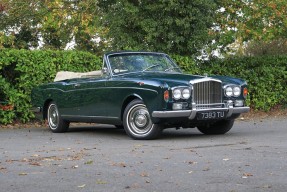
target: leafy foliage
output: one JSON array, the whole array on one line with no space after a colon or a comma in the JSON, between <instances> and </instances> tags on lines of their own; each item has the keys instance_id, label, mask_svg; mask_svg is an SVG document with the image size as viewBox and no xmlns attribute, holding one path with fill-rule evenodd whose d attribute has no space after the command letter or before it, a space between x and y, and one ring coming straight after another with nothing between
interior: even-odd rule
<instances>
[{"instance_id":1,"label":"leafy foliage","mask_svg":"<svg viewBox=\"0 0 287 192\"><path fill-rule=\"evenodd\" d=\"M233 48L230 44L233 44L233 46L238 46L238 50L239 54L244 55L244 43L251 40L256 41L263 41L267 42L275 39L286 38L287 30L287 6L285 0L253 0L249 1L245 0L217 0L218 10L216 16L216 21L217 31L214 32L218 34L217 39L217 43L221 45L229 51Z\"/></svg>"},{"instance_id":2,"label":"leafy foliage","mask_svg":"<svg viewBox=\"0 0 287 192\"><path fill-rule=\"evenodd\" d=\"M156 1L148 0L143 1L135 0L87 0L83 1L73 0L0 0L0 48L33 49L39 48L44 49L62 50L68 48L92 52L100 55L105 50L144 50L161 51L173 54L189 56L196 54L200 54L203 49L209 53L220 45L221 53L238 51L239 54L244 55L245 42L268 42L275 40L287 38L287 8L285 0L198 0L190 1L186 0L172 1L160 0Z\"/></svg>"},{"instance_id":3,"label":"leafy foliage","mask_svg":"<svg viewBox=\"0 0 287 192\"><path fill-rule=\"evenodd\" d=\"M24 122L29 121L33 116L29 109L31 108L31 101L30 94L33 87L43 83L51 82L54 78L57 71L63 70L83 72L100 69L102 64L101 58L87 52L69 51L30 51L24 50L2 49L0 52L0 105L5 105L0 107L0 123L6 124L11 123L16 117ZM241 78L247 80L250 92L248 102L252 108L259 110L268 110L277 105L287 105L287 91L286 87L287 81L287 55L275 56L249 57L238 57L223 59L215 59L201 63L197 63L193 58L185 56L173 55L172 57L186 73L195 74L203 74L205 73L219 75L226 75Z\"/></svg>"},{"instance_id":4,"label":"leafy foliage","mask_svg":"<svg viewBox=\"0 0 287 192\"><path fill-rule=\"evenodd\" d=\"M87 71L96 70L101 68L101 59L98 57L87 52L69 51L36 51L18 50L2 49L0 52L0 81L1 85L0 90L0 101L5 102L13 107L13 110L8 111L0 109L0 123L8 123L12 122L14 118L18 118L24 122L25 122L32 118L33 114L29 111L31 107L30 100L31 100L30 95L32 88L42 83L52 82L57 72L62 70L83 72Z\"/></svg>"},{"instance_id":5,"label":"leafy foliage","mask_svg":"<svg viewBox=\"0 0 287 192\"><path fill-rule=\"evenodd\" d=\"M200 66L201 72L207 72L208 74L223 75L231 76L241 78L247 80L249 89L249 101L248 101L252 108L259 110L263 110L268 111L273 107L277 105L283 104L287 104L287 91L286 87L287 83L287 58L286 54L281 56L269 56L247 57L236 57L225 59L217 59L209 61Z\"/></svg>"},{"instance_id":6,"label":"leafy foliage","mask_svg":"<svg viewBox=\"0 0 287 192\"><path fill-rule=\"evenodd\" d=\"M164 0L154 1L149 0L145 1L133 1L129 0L111 1L99 1L99 5L105 14L102 20L103 24L109 29L108 34L112 41L113 49L120 50L129 49L142 50L161 51L181 55L190 55L198 51L210 41L208 33L209 28L212 26L213 18L213 13L216 7L213 1L207 0L201 0L189 1L185 0L179 1L168 1Z\"/></svg>"},{"instance_id":7,"label":"leafy foliage","mask_svg":"<svg viewBox=\"0 0 287 192\"><path fill-rule=\"evenodd\" d=\"M247 102L253 109L258 110L263 110L267 111L274 107L278 105L287 106L287 87L286 89L287 81L287 55L276 55L270 56L270 55L251 57L230 57L223 59L214 58L211 60L200 63L195 62L195 60L190 57L185 57L174 55L172 57L180 66L186 73L195 74L201 75L206 73L209 75L218 75L235 77L240 78L246 80L248 84L249 94Z\"/></svg>"},{"instance_id":8,"label":"leafy foliage","mask_svg":"<svg viewBox=\"0 0 287 192\"><path fill-rule=\"evenodd\" d=\"M105 46L104 37L101 39L104 41L96 42L96 41L99 36L103 36L102 33L105 33L105 29L98 27L98 19L99 11L96 5L97 1L93 0L77 1L55 0L2 0L0 4L0 48L34 49L39 46L45 49L63 50L72 42L77 43L76 49L92 52L101 52L104 45Z\"/></svg>"},{"instance_id":9,"label":"leafy foliage","mask_svg":"<svg viewBox=\"0 0 287 192\"><path fill-rule=\"evenodd\" d=\"M277 39L269 41L252 41L248 43L246 48L245 51L245 55L252 56L257 56L276 55L287 55L287 39L284 39L280 38L282 39Z\"/></svg>"},{"instance_id":10,"label":"leafy foliage","mask_svg":"<svg viewBox=\"0 0 287 192\"><path fill-rule=\"evenodd\" d=\"M201 72L199 67L195 60L190 57L186 56L173 55L171 56L174 61L178 64L183 71L184 73L195 74L200 74Z\"/></svg>"}]
</instances>

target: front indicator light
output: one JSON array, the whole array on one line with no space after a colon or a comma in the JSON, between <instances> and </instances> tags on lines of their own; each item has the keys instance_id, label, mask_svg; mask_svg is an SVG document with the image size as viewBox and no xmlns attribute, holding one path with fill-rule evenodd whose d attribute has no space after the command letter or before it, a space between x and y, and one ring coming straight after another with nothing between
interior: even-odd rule
<instances>
[{"instance_id":1,"label":"front indicator light","mask_svg":"<svg viewBox=\"0 0 287 192\"><path fill-rule=\"evenodd\" d=\"M169 91L167 89L164 93L164 99L167 103L169 99Z\"/></svg>"},{"instance_id":2,"label":"front indicator light","mask_svg":"<svg viewBox=\"0 0 287 192\"><path fill-rule=\"evenodd\" d=\"M244 98L246 98L248 94L248 89L245 87L243 90L243 94Z\"/></svg>"}]
</instances>

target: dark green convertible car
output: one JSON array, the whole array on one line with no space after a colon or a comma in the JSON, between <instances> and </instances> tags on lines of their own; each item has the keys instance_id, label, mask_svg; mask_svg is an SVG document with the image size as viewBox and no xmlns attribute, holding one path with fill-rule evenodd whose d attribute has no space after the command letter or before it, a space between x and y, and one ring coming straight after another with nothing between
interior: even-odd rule
<instances>
[{"instance_id":1,"label":"dark green convertible car","mask_svg":"<svg viewBox=\"0 0 287 192\"><path fill-rule=\"evenodd\" d=\"M245 100L248 93L246 81L240 79L222 76L203 76L183 74L179 67L175 64L169 56L163 53L149 52L112 52L104 55L102 70L83 73L68 72L66 71L58 72L54 82L35 87L32 91L32 101L33 107L43 114L43 118L48 120L49 128L54 132L64 132L68 130L70 122L91 122L114 125L119 128L124 128L127 134L134 139L153 139L159 136L162 130L166 128L193 128L197 127L199 131L205 134L224 134L232 128L235 119L242 113L248 112L250 108L246 106Z\"/></svg>"}]
</instances>

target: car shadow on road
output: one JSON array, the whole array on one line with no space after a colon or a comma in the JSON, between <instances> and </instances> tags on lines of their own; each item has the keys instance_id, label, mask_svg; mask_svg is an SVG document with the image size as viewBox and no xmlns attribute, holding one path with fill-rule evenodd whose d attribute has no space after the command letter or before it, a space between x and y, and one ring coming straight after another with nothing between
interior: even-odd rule
<instances>
[{"instance_id":1,"label":"car shadow on road","mask_svg":"<svg viewBox=\"0 0 287 192\"><path fill-rule=\"evenodd\" d=\"M124 137L128 138L127 134L126 134L124 129L117 128L112 125L90 125L88 126L75 126L70 128L68 132L71 133L79 133L91 135L95 135L103 137L111 137L115 138L116 137L119 139L125 139ZM164 129L161 135L158 139L158 140L183 139L190 139L190 138L194 139L198 138L199 139L213 137L211 136L205 135L201 133L195 129L181 129L177 130L174 128Z\"/></svg>"},{"instance_id":2,"label":"car shadow on road","mask_svg":"<svg viewBox=\"0 0 287 192\"><path fill-rule=\"evenodd\" d=\"M116 128L113 126L94 126L82 127L78 126L80 127L73 127L68 130L68 133L75 133L80 134L78 133L85 134L98 135L107 137L111 136L115 137L116 136L121 137L126 136L124 129L120 129Z\"/></svg>"}]
</instances>

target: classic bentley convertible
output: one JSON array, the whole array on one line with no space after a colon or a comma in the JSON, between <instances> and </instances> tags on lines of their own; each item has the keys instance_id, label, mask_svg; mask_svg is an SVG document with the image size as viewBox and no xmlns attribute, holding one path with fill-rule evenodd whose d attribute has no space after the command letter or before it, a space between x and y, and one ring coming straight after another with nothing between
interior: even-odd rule
<instances>
[{"instance_id":1,"label":"classic bentley convertible","mask_svg":"<svg viewBox=\"0 0 287 192\"><path fill-rule=\"evenodd\" d=\"M172 127L179 128L193 128L197 127L199 131L205 134L224 134L232 128L235 119L242 113L248 112L250 108L246 106L245 101L248 93L246 81L240 79L222 76L203 76L183 74L179 67L175 64L169 56L163 53L149 52L112 52L104 55L102 70L85 73L65 72L59 72L56 76L55 81L51 83L41 85L32 89L32 104L40 112L42 112L43 118L48 120L49 127L54 133L64 132L68 130L70 122L91 122L114 125L119 128L123 128L130 137L134 139L153 139L159 136L163 129Z\"/></svg>"}]
</instances>

